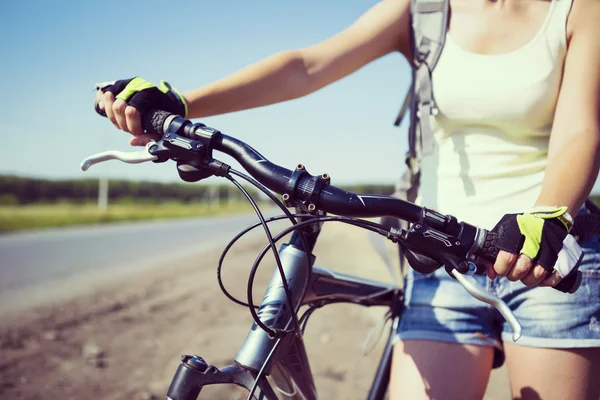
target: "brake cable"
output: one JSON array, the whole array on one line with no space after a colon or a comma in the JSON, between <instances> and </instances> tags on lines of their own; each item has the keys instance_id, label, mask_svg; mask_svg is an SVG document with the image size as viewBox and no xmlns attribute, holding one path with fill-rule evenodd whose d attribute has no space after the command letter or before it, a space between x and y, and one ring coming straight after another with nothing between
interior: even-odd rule
<instances>
[{"instance_id":1,"label":"brake cable","mask_svg":"<svg viewBox=\"0 0 600 400\"><path fill-rule=\"evenodd\" d=\"M264 217L257 204L245 188L231 176L227 177L244 195L248 200L254 209L265 231L269 243L266 247L268 252L269 247L272 251L281 277L283 287L290 310L294 311L293 299L285 275L279 254L267 223L265 221ZM256 324L271 336L280 338L284 335L290 332L282 331L279 332L276 330L268 328L260 319L253 306L251 297L252 293L250 285L247 290L249 298L248 301L249 306L248 308ZM297 330L299 326L296 313L292 311L292 319L294 327L291 332Z\"/></svg>"},{"instance_id":2,"label":"brake cable","mask_svg":"<svg viewBox=\"0 0 600 400\"><path fill-rule=\"evenodd\" d=\"M280 337L298 330L303 332L298 322L297 313L301 305L294 307L284 271L276 248L275 243L288 234L310 224L335 221L342 222L367 229L387 236L387 232L382 225L368 221L348 217L334 216L315 217L311 214L291 214L272 193L261 184L252 178L238 171L232 170L232 173L246 180L261 190L285 212L285 216L273 217L265 220L252 196L230 175L224 175L229 180L241 191L251 204L258 216L260 221L243 230L228 243L221 255L217 270L217 278L220 288L226 297L238 305L247 306L256 324L263 330L273 337ZM292 312L292 317L294 324L294 328L290 330L269 329L261 320L255 310L260 307L254 305L252 297L255 276L261 262L269 249L273 251L288 303ZM222 267L225 257L230 249L240 238L260 225L264 227L269 243L263 249L255 261L249 275L247 289L247 304L231 295L225 288L222 278ZM289 218L294 223L274 238L268 228L268 222ZM306 293L311 276L307 274L301 297ZM311 219L300 222L295 222L294 218L306 217ZM305 241L302 231L299 231L301 238ZM308 262L308 253L306 256Z\"/></svg>"}]
</instances>

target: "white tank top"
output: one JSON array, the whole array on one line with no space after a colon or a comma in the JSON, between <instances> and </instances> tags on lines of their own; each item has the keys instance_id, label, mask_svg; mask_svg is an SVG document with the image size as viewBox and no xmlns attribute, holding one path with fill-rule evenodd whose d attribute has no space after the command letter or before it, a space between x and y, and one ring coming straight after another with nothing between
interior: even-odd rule
<instances>
[{"instance_id":1,"label":"white tank top","mask_svg":"<svg viewBox=\"0 0 600 400\"><path fill-rule=\"evenodd\" d=\"M556 107L567 46L566 35L566 24L572 0L552 0L546 19L536 36L527 44L513 52L497 55L482 55L464 51L448 34L444 48L433 74L433 87L439 113L432 121L436 143L434 153L423 158L420 191L417 203L476 225L491 229L505 213L521 212L533 206L539 194L547 162L549 138Z\"/></svg>"}]
</instances>

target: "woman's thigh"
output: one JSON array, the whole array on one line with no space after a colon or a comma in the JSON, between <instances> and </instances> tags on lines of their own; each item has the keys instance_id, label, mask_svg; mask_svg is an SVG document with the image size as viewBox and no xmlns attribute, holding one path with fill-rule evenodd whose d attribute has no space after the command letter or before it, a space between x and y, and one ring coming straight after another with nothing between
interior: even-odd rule
<instances>
[{"instance_id":1,"label":"woman's thigh","mask_svg":"<svg viewBox=\"0 0 600 400\"><path fill-rule=\"evenodd\" d=\"M390 380L390 400L401 399L456 399L460 400L479 399L483 398L487 385L492 365L494 353L493 346L467 345L453 343L424 340L407 340L397 342L394 347L392 366Z\"/></svg>"},{"instance_id":2,"label":"woman's thigh","mask_svg":"<svg viewBox=\"0 0 600 400\"><path fill-rule=\"evenodd\" d=\"M577 400L600 399L600 348L564 349L554 349L529 347L506 343L505 350L513 398L525 400L543 400L564 399Z\"/></svg>"},{"instance_id":3,"label":"woman's thigh","mask_svg":"<svg viewBox=\"0 0 600 400\"><path fill-rule=\"evenodd\" d=\"M400 341L395 343L390 380L390 400L399 399L481 399L485 393L494 357L494 351L499 346L498 338L500 325L494 320L494 309L470 296L459 283L448 275L445 270L441 269L433 273L424 275L410 270L407 276L405 288L405 310L398 326L397 334ZM476 277L480 285L486 286L486 277Z\"/></svg>"}]
</instances>

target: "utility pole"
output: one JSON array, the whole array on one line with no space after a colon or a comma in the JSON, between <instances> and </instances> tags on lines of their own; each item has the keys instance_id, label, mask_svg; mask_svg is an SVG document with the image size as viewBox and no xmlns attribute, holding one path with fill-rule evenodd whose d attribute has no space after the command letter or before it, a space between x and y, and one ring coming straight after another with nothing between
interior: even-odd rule
<instances>
[{"instance_id":1,"label":"utility pole","mask_svg":"<svg viewBox=\"0 0 600 400\"><path fill-rule=\"evenodd\" d=\"M98 206L99 210L103 213L107 213L108 201L108 186L109 180L107 176L104 176L99 179L98 202Z\"/></svg>"},{"instance_id":2,"label":"utility pole","mask_svg":"<svg viewBox=\"0 0 600 400\"><path fill-rule=\"evenodd\" d=\"M220 195L218 185L211 185L210 193L211 193L210 199L211 208L219 208L220 204Z\"/></svg>"},{"instance_id":3,"label":"utility pole","mask_svg":"<svg viewBox=\"0 0 600 400\"><path fill-rule=\"evenodd\" d=\"M235 194L236 187L235 187L232 185L228 185L227 187L226 185L227 201L227 205L231 207L235 199L234 200L236 192Z\"/></svg>"}]
</instances>

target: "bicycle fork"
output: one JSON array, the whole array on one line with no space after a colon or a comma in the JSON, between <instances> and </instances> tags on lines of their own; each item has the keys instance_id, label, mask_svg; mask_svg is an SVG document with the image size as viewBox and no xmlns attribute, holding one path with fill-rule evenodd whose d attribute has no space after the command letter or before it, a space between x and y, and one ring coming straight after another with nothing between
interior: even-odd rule
<instances>
[{"instance_id":1,"label":"bicycle fork","mask_svg":"<svg viewBox=\"0 0 600 400\"><path fill-rule=\"evenodd\" d=\"M277 399L276 394L265 377L270 374L281 392L292 398L316 400L317 395L303 341L298 330L281 338L272 337L254 322L251 327L244 343L239 350L234 360L236 364L220 369L208 364L199 356L184 355L169 388L167 400L196 400L203 386L214 384L235 384L251 391L256 382L255 399ZM292 299L292 309L286 295L279 270L275 269L257 312L260 321L269 328L275 330L290 329L296 309L302 301L303 291L315 259L313 255L298 248L303 247L299 235L295 232L289 244L282 245L278 253ZM316 241L316 237L309 237L311 250Z\"/></svg>"}]
</instances>

